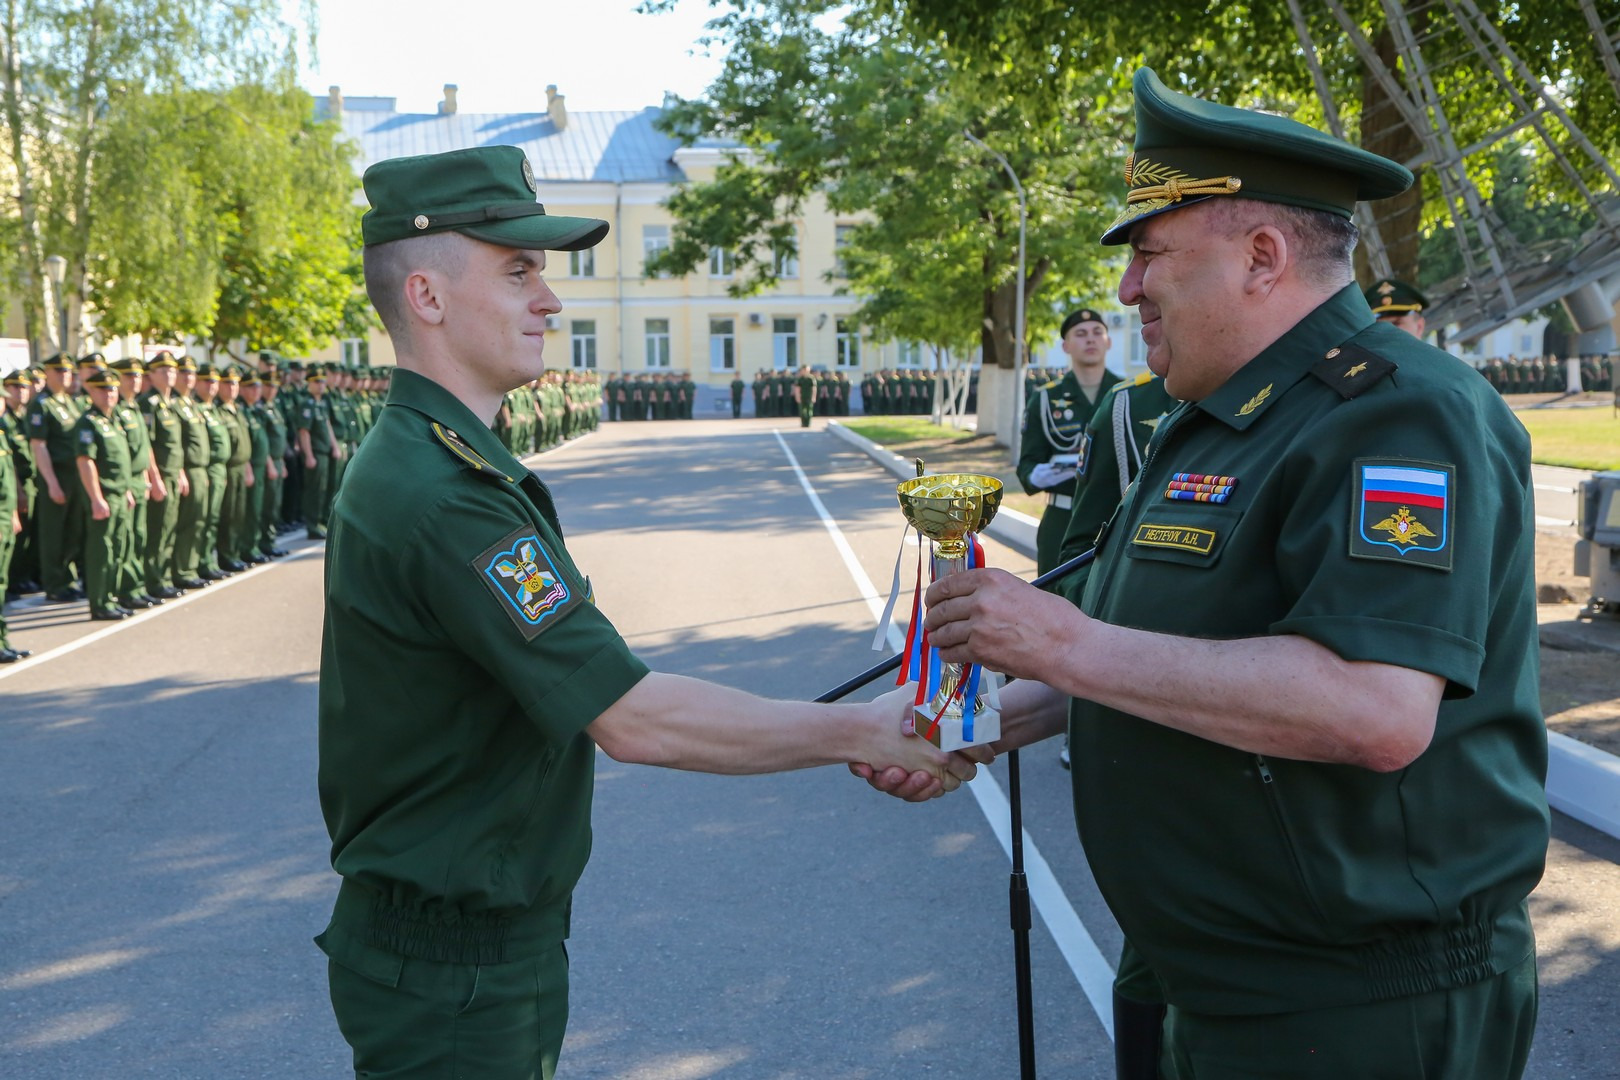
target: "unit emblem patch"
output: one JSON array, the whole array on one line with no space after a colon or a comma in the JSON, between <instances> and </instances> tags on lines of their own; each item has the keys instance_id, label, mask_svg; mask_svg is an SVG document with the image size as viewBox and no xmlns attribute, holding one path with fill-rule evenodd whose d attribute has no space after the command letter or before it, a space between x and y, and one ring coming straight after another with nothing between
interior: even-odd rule
<instances>
[{"instance_id":1,"label":"unit emblem patch","mask_svg":"<svg viewBox=\"0 0 1620 1080\"><path fill-rule=\"evenodd\" d=\"M1356 557L1411 562L1447 571L1452 570L1452 528L1455 468L1448 464L1390 459L1358 459L1353 465L1352 516L1349 555Z\"/></svg>"},{"instance_id":2,"label":"unit emblem patch","mask_svg":"<svg viewBox=\"0 0 1620 1080\"><path fill-rule=\"evenodd\" d=\"M581 601L582 597L571 587L558 569L555 561L531 526L513 532L478 557L472 565L499 601L502 608L527 639L531 640Z\"/></svg>"}]
</instances>

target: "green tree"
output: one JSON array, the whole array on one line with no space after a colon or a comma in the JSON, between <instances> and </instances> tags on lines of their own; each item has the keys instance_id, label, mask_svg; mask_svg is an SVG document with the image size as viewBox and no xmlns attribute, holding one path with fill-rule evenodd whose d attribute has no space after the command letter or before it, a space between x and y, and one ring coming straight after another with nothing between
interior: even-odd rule
<instances>
[{"instance_id":1,"label":"green tree","mask_svg":"<svg viewBox=\"0 0 1620 1080\"><path fill-rule=\"evenodd\" d=\"M203 0L5 0L0 15L0 114L6 126L11 207L22 242L11 283L22 298L31 341L43 338L43 260L48 250L68 258L67 290L77 325L85 301L96 213L110 176L128 182L131 173L166 167L171 156L112 161L103 153L106 133L119 103L130 95L228 87L255 80L276 83L278 73L291 72L294 28L285 23L279 0L239 0L225 5ZM306 1L302 17L309 26L314 7Z\"/></svg>"}]
</instances>

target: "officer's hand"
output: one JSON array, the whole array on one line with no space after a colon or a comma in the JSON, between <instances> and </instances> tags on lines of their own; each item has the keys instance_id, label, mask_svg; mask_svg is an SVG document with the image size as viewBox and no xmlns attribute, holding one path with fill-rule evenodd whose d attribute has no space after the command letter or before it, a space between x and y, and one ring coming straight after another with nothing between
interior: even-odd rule
<instances>
[{"instance_id":1,"label":"officer's hand","mask_svg":"<svg viewBox=\"0 0 1620 1080\"><path fill-rule=\"evenodd\" d=\"M16 509L12 511L11 531L13 535L19 535L22 531L23 527L21 515Z\"/></svg>"},{"instance_id":2,"label":"officer's hand","mask_svg":"<svg viewBox=\"0 0 1620 1080\"><path fill-rule=\"evenodd\" d=\"M312 470L316 468L316 458L312 455L307 455L304 459L305 468Z\"/></svg>"},{"instance_id":3,"label":"officer's hand","mask_svg":"<svg viewBox=\"0 0 1620 1080\"><path fill-rule=\"evenodd\" d=\"M110 516L110 507L104 498L97 497L91 500L91 515L93 519L98 521L107 520Z\"/></svg>"},{"instance_id":4,"label":"officer's hand","mask_svg":"<svg viewBox=\"0 0 1620 1080\"><path fill-rule=\"evenodd\" d=\"M191 490L188 477L183 471L177 476L177 492L180 497L188 497Z\"/></svg>"},{"instance_id":5,"label":"officer's hand","mask_svg":"<svg viewBox=\"0 0 1620 1080\"><path fill-rule=\"evenodd\" d=\"M48 496L51 502L57 505L65 505L67 500L64 491L58 486L52 486L48 488Z\"/></svg>"},{"instance_id":6,"label":"officer's hand","mask_svg":"<svg viewBox=\"0 0 1620 1080\"><path fill-rule=\"evenodd\" d=\"M138 501L133 491L125 493L124 499L126 503L126 509L133 511L137 505Z\"/></svg>"},{"instance_id":7,"label":"officer's hand","mask_svg":"<svg viewBox=\"0 0 1620 1080\"><path fill-rule=\"evenodd\" d=\"M148 495L151 500L159 502L164 501L167 496L167 488L161 477L156 477L148 486Z\"/></svg>"},{"instance_id":8,"label":"officer's hand","mask_svg":"<svg viewBox=\"0 0 1620 1080\"><path fill-rule=\"evenodd\" d=\"M953 573L935 582L926 593L928 638L943 660L960 663L973 662L1014 677L1049 681L1047 667L1054 660L1054 641L1072 648L1090 621L1066 599L1035 588L1003 570L981 569Z\"/></svg>"},{"instance_id":9,"label":"officer's hand","mask_svg":"<svg viewBox=\"0 0 1620 1080\"><path fill-rule=\"evenodd\" d=\"M244 465L244 488L252 488L255 483L255 476L251 464Z\"/></svg>"},{"instance_id":10,"label":"officer's hand","mask_svg":"<svg viewBox=\"0 0 1620 1080\"><path fill-rule=\"evenodd\" d=\"M1061 466L1046 462L1035 466L1031 471L1030 475L1031 483L1038 488L1046 489L1058 486L1067 481L1074 478L1077 474L1075 469L1069 466Z\"/></svg>"}]
</instances>

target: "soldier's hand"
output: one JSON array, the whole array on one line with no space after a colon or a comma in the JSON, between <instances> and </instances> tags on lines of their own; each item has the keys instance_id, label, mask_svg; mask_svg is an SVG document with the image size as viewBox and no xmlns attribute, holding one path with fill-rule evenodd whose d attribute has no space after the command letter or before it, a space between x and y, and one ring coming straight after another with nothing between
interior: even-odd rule
<instances>
[{"instance_id":1,"label":"soldier's hand","mask_svg":"<svg viewBox=\"0 0 1620 1080\"><path fill-rule=\"evenodd\" d=\"M58 486L50 486L47 493L51 502L57 505L65 505L67 500L64 491Z\"/></svg>"},{"instance_id":2,"label":"soldier's hand","mask_svg":"<svg viewBox=\"0 0 1620 1080\"><path fill-rule=\"evenodd\" d=\"M98 521L107 520L110 516L110 507L104 498L99 498L92 499L91 506L91 515L93 519Z\"/></svg>"},{"instance_id":3,"label":"soldier's hand","mask_svg":"<svg viewBox=\"0 0 1620 1080\"><path fill-rule=\"evenodd\" d=\"M190 493L190 487L189 480L185 472L181 471L177 477L177 492L180 497L187 497Z\"/></svg>"}]
</instances>

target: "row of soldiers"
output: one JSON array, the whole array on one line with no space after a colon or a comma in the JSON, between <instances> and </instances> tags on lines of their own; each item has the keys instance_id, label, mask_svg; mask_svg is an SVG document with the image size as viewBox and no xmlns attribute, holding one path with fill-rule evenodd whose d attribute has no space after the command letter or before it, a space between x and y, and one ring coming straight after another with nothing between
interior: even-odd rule
<instances>
[{"instance_id":1,"label":"row of soldiers","mask_svg":"<svg viewBox=\"0 0 1620 1080\"><path fill-rule=\"evenodd\" d=\"M608 417L612 421L692 419L697 387L686 373L658 373L660 374L610 375L604 386Z\"/></svg>"},{"instance_id":2,"label":"row of soldiers","mask_svg":"<svg viewBox=\"0 0 1620 1080\"><path fill-rule=\"evenodd\" d=\"M518 458L553 446L597 428L600 419L603 401L602 387L594 371L546 371L542 377L507 393L495 420L494 430L506 448Z\"/></svg>"},{"instance_id":3,"label":"row of soldiers","mask_svg":"<svg viewBox=\"0 0 1620 1080\"><path fill-rule=\"evenodd\" d=\"M1510 356L1507 360L1493 358L1480 369L1497 392L1504 394L1543 393L1563 393L1568 385L1567 363L1556 357L1521 359ZM1616 367L1620 367L1620 360L1612 356L1587 356L1580 359L1582 388L1587 391L1612 391L1615 386Z\"/></svg>"},{"instance_id":4,"label":"row of soldiers","mask_svg":"<svg viewBox=\"0 0 1620 1080\"><path fill-rule=\"evenodd\" d=\"M827 373L801 368L768 373L763 370L757 371L751 386L755 417L770 417L847 416L850 412L851 383L843 372ZM734 415L739 415L742 398L740 380L733 380L732 389Z\"/></svg>"},{"instance_id":5,"label":"row of soldiers","mask_svg":"<svg viewBox=\"0 0 1620 1080\"><path fill-rule=\"evenodd\" d=\"M214 366L164 351L149 360L53 356L39 369L13 373L4 378L5 408L0 413L0 518L11 523L0 543L0 584L8 596L43 591L48 602L87 600L91 619L113 622L283 554L275 539L299 524L320 540L348 458L371 425L384 394L385 370L335 369L330 376L321 366L280 365L262 353L258 371ZM10 645L0 616L0 663L28 655Z\"/></svg>"}]
</instances>

